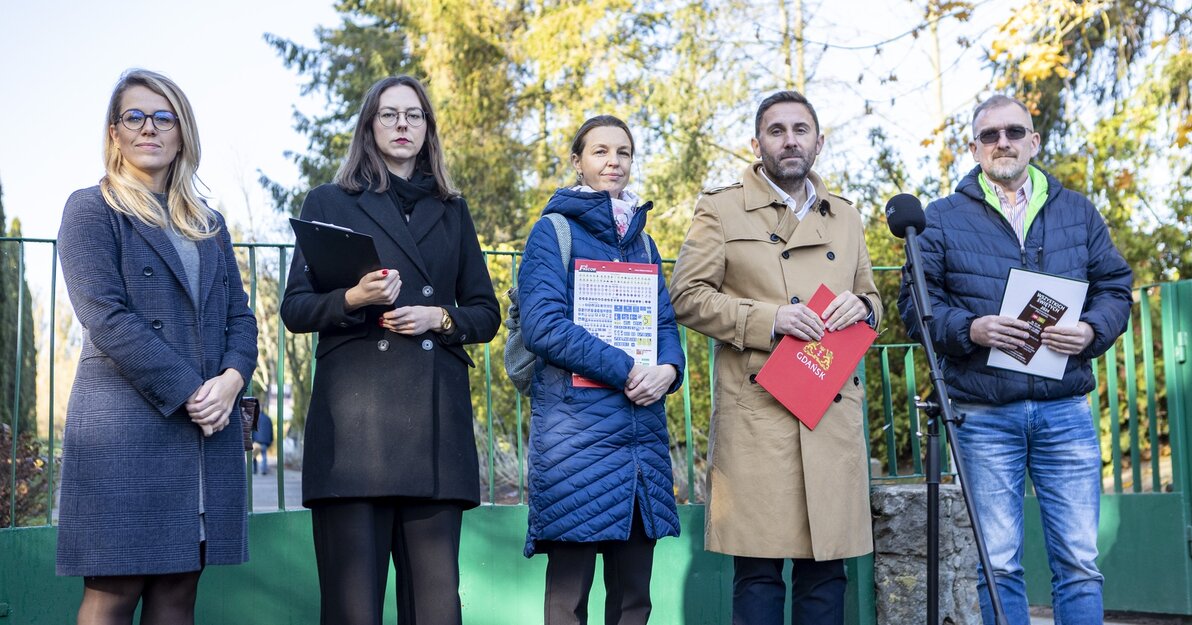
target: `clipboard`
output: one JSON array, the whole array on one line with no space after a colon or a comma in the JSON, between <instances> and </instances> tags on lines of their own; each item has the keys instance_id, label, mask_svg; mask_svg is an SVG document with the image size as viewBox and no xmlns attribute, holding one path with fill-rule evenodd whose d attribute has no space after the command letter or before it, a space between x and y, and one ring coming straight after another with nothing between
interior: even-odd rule
<instances>
[{"instance_id":1,"label":"clipboard","mask_svg":"<svg viewBox=\"0 0 1192 625\"><path fill-rule=\"evenodd\" d=\"M317 292L327 292L341 288L349 288L356 285L362 275L382 268L372 236L333 224L290 218L290 224L295 233L297 244L306 262L306 269Z\"/></svg>"}]
</instances>

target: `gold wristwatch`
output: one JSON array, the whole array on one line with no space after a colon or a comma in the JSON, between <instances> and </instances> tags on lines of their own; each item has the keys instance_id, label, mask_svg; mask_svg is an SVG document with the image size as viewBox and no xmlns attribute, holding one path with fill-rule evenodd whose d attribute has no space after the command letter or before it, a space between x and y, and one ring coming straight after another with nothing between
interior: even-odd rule
<instances>
[{"instance_id":1,"label":"gold wristwatch","mask_svg":"<svg viewBox=\"0 0 1192 625\"><path fill-rule=\"evenodd\" d=\"M454 327L454 323L452 318L449 313L445 308L441 308L442 314L440 327L441 333L450 333Z\"/></svg>"}]
</instances>

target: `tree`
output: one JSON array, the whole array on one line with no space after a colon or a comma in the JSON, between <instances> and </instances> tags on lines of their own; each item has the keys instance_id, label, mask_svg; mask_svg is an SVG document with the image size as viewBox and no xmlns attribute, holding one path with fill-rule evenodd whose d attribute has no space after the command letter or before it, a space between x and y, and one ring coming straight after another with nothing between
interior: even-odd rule
<instances>
[{"instance_id":1,"label":"tree","mask_svg":"<svg viewBox=\"0 0 1192 625\"><path fill-rule=\"evenodd\" d=\"M1089 195L1105 217L1119 247L1135 271L1136 285L1192 276L1192 253L1185 244L1192 232L1192 197L1188 192L1188 174L1192 172L1192 156L1187 149L1192 131L1192 102L1189 98L1189 84L1192 80L1192 18L1174 2L1151 2L1047 0L1026 5L1022 13L1003 23L990 48L990 62L1003 76L997 87L1019 95L1032 107L1037 129L1044 139L1039 160L1068 187Z\"/></svg>"},{"instance_id":2,"label":"tree","mask_svg":"<svg viewBox=\"0 0 1192 625\"><path fill-rule=\"evenodd\" d=\"M34 332L32 296L22 270L24 247L19 241L0 241L0 423L13 424L14 399L19 398L17 425L19 432L37 432L36 405L36 368L37 356ZM21 234L19 221L15 220L7 232L8 237L19 238ZM5 218L2 199L2 188L0 188L0 232L5 232Z\"/></svg>"},{"instance_id":3,"label":"tree","mask_svg":"<svg viewBox=\"0 0 1192 625\"><path fill-rule=\"evenodd\" d=\"M0 245L0 445L0 527L26 524L45 512L46 473L48 464L38 437L36 411L36 371L37 355L34 337L33 302L23 271L23 244L18 241L2 241ZM19 238L21 234L19 221L15 220L7 233L10 238ZM5 217L0 187L0 233L4 232ZM16 474L15 491L11 479ZM19 405L14 415L14 401ZM16 518L10 515L15 508Z\"/></svg>"}]
</instances>

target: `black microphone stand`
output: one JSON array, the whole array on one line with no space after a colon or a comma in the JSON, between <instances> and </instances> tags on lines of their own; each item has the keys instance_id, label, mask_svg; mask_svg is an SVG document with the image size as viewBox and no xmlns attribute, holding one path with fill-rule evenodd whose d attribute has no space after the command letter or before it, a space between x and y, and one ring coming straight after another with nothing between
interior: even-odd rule
<instances>
[{"instance_id":1,"label":"black microphone stand","mask_svg":"<svg viewBox=\"0 0 1192 625\"><path fill-rule=\"evenodd\" d=\"M1008 625L1000 599L984 541L978 516L967 488L962 452L956 442L955 426L961 422L954 414L926 321L932 319L933 313L926 289L915 227L906 227L906 251L911 274L908 283L911 289L913 306L930 370L930 377L937 401L923 401L916 397L916 407L928 414L926 465L927 503L927 625L940 625L939 613L939 489L941 478L940 437L939 422L942 415L967 511L970 518L976 545L997 625Z\"/></svg>"}]
</instances>

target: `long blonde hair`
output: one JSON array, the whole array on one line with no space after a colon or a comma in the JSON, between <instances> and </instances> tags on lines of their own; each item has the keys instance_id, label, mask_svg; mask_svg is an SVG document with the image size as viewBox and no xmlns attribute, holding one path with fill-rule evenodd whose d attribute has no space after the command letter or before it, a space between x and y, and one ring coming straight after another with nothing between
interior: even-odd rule
<instances>
[{"instance_id":1,"label":"long blonde hair","mask_svg":"<svg viewBox=\"0 0 1192 625\"><path fill-rule=\"evenodd\" d=\"M219 225L214 213L206 204L196 188L196 174L200 159L201 150L192 108L184 93L172 80L158 73L140 69L130 69L123 74L114 89L109 104L104 139L105 175L100 182L101 192L106 202L116 211L160 228L170 227L192 241L209 238L219 233ZM181 134L181 148L170 165L166 180L167 208L163 210L150 188L129 172L110 130L120 123L122 95L133 86L144 87L168 100L178 119L176 130Z\"/></svg>"}]
</instances>

